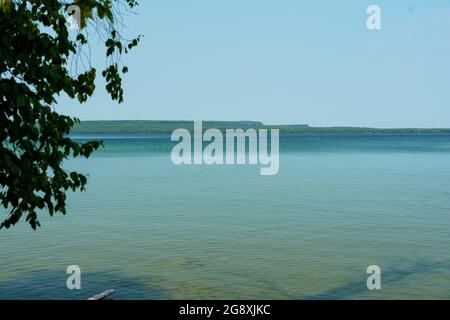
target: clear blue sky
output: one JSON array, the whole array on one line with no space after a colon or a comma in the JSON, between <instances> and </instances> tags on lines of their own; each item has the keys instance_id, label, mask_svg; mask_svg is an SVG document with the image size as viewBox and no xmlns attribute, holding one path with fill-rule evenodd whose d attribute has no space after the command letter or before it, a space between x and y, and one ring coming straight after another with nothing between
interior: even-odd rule
<instances>
[{"instance_id":1,"label":"clear blue sky","mask_svg":"<svg viewBox=\"0 0 450 320\"><path fill-rule=\"evenodd\" d=\"M125 60L130 70L124 80L125 102L119 105L110 101L104 91L104 81L98 80L98 90L90 101L82 105L65 101L57 106L57 110L87 120L135 119L176 120L258 120L270 124L305 123L316 126L423 127L450 127L450 1L397 0L393 1L333 0L141 0L136 15L127 18L127 34L145 34L142 42ZM366 7L371 4L380 5L382 15L382 31L369 31L366 27ZM99 69L105 64L100 48L93 49Z\"/></svg>"}]
</instances>

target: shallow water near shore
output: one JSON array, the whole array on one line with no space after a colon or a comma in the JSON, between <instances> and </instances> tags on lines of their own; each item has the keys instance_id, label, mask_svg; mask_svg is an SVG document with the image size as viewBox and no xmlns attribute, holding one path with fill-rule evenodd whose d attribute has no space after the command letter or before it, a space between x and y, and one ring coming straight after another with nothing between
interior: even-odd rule
<instances>
[{"instance_id":1,"label":"shallow water near shore","mask_svg":"<svg viewBox=\"0 0 450 320\"><path fill-rule=\"evenodd\" d=\"M280 137L280 170L276 176L261 176L257 165L175 166L170 160L171 141L168 135L105 135L99 137L105 141L105 147L88 160L70 160L65 168L89 174L87 192L69 194L67 215L50 218L41 212L42 228L34 232L24 222L9 230L0 230L0 299L81 299L110 288L117 289L116 299L417 299L450 299L450 134L365 135L288 135ZM82 270L82 290L66 289L66 267L77 264ZM368 265L380 265L382 289L369 291L366 286ZM95 137L81 135L74 138L82 140Z\"/></svg>"}]
</instances>

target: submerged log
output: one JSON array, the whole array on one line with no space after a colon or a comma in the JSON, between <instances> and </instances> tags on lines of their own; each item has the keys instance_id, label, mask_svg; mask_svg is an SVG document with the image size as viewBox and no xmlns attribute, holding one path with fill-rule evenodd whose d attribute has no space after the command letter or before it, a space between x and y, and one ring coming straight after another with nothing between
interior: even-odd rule
<instances>
[{"instance_id":1,"label":"submerged log","mask_svg":"<svg viewBox=\"0 0 450 320\"><path fill-rule=\"evenodd\" d=\"M115 293L115 291L114 289L110 289L95 295L87 299L88 300L103 300Z\"/></svg>"}]
</instances>

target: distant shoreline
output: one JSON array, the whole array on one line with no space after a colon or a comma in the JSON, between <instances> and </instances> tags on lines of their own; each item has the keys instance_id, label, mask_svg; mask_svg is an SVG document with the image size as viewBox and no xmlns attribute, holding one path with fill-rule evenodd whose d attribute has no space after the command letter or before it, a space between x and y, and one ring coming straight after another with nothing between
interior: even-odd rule
<instances>
[{"instance_id":1,"label":"distant shoreline","mask_svg":"<svg viewBox=\"0 0 450 320\"><path fill-rule=\"evenodd\" d=\"M311 127L305 124L291 125L266 125L261 122L253 121L203 121L204 129L215 128L222 130L239 128L246 129L250 128L261 129L265 128L269 129L276 128L280 129L280 133L305 133L328 134L429 134L450 133L450 128L435 129L429 128L391 128L387 129L358 127ZM178 128L185 128L189 130L193 130L193 121L172 121L168 120L164 121L156 120L117 120L109 121L105 120L103 121L82 121L74 126L71 132L73 134L95 134L102 133L117 134L121 133L134 134L163 133L169 133Z\"/></svg>"}]
</instances>

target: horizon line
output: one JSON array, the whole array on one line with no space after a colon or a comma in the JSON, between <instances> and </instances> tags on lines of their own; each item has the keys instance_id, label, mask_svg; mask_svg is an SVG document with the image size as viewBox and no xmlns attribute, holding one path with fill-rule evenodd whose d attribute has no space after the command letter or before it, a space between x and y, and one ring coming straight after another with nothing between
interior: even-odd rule
<instances>
[{"instance_id":1,"label":"horizon line","mask_svg":"<svg viewBox=\"0 0 450 320\"><path fill-rule=\"evenodd\" d=\"M83 120L79 119L80 123L85 122L135 122L139 121L146 122L192 122L196 121L209 122L218 122L241 123L253 123L271 127L278 126L282 127L293 126L301 126L311 128L349 128L372 129L409 129L440 130L450 130L450 127L416 127L412 126L404 127L383 127L369 126L347 125L334 125L320 126L310 125L306 123L279 124L267 124L262 121L254 120L201 120L195 119L185 120L149 119L101 119L103 120L95 119Z\"/></svg>"}]
</instances>

